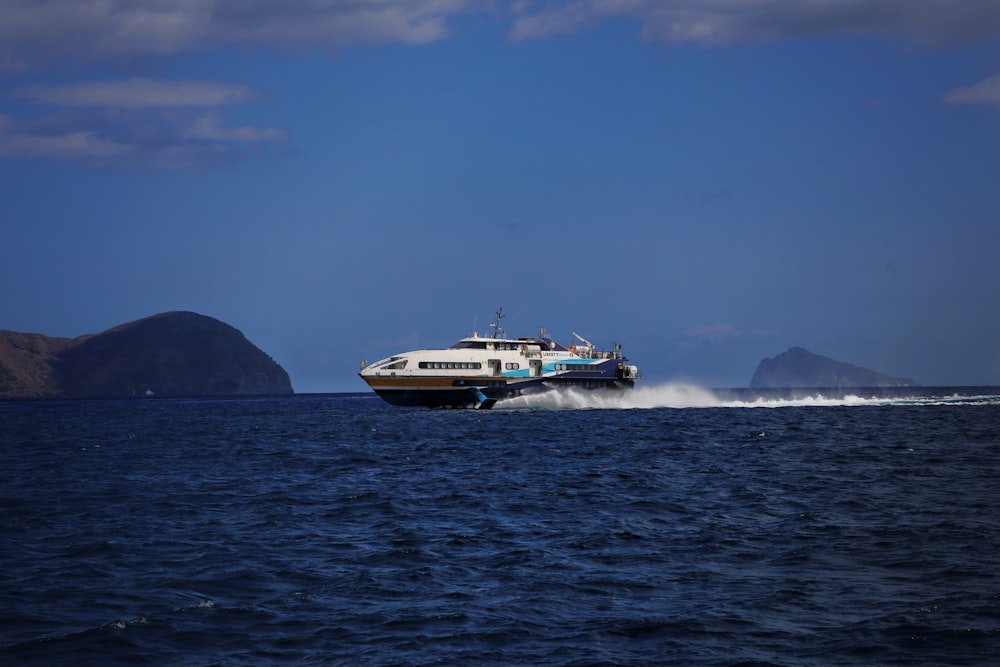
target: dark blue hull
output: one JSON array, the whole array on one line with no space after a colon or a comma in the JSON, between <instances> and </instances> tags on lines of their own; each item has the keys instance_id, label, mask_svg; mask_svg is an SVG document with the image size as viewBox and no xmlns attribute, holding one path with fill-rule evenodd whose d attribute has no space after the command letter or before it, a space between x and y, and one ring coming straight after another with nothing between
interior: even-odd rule
<instances>
[{"instance_id":1,"label":"dark blue hull","mask_svg":"<svg viewBox=\"0 0 1000 667\"><path fill-rule=\"evenodd\" d=\"M496 402L516 397L542 393L563 388L570 388L578 390L611 391L618 391L630 389L634 386L634 380L613 378L560 377L558 378L542 378L509 383L490 383L494 386L473 387L461 386L444 389L375 389L376 393L389 404L404 407L453 408L473 408L488 409Z\"/></svg>"}]
</instances>

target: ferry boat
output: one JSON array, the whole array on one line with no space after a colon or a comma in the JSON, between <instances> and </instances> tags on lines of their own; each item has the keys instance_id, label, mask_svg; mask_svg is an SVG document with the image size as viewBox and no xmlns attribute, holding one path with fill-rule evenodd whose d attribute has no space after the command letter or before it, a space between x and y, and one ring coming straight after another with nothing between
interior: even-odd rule
<instances>
[{"instance_id":1,"label":"ferry boat","mask_svg":"<svg viewBox=\"0 0 1000 667\"><path fill-rule=\"evenodd\" d=\"M371 364L363 362L360 377L382 398L392 405L489 409L501 400L562 387L613 390L630 389L641 377L638 367L631 364L621 351L621 345L615 343L612 350L599 350L582 336L573 332L576 341L567 348L548 337L543 329L539 336L508 338L500 326L504 314L498 309L491 336L480 336L476 331L446 349L412 351L393 355Z\"/></svg>"}]
</instances>

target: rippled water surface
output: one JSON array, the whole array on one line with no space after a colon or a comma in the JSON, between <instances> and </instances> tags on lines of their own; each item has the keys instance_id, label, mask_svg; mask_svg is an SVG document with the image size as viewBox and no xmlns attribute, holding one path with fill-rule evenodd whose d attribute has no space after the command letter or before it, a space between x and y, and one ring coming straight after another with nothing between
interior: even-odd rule
<instances>
[{"instance_id":1,"label":"rippled water surface","mask_svg":"<svg viewBox=\"0 0 1000 667\"><path fill-rule=\"evenodd\" d=\"M982 389L909 396L725 397L695 388L662 387L630 405L569 397L486 412L412 410L389 407L371 394L230 400L161 400L0 403L0 664L256 665L277 663L344 664L988 665L1000 654L1000 398Z\"/></svg>"}]
</instances>

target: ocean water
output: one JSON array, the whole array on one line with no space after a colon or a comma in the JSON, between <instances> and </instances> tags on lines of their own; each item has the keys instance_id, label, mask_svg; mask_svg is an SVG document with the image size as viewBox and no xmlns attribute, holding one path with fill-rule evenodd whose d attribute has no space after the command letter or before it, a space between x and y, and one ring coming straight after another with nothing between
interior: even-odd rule
<instances>
[{"instance_id":1,"label":"ocean water","mask_svg":"<svg viewBox=\"0 0 1000 667\"><path fill-rule=\"evenodd\" d=\"M0 402L0 665L991 665L1000 653L1000 388L792 394L711 391L683 385L659 385L611 398L570 394L480 412L389 407L371 393L242 399Z\"/></svg>"}]
</instances>

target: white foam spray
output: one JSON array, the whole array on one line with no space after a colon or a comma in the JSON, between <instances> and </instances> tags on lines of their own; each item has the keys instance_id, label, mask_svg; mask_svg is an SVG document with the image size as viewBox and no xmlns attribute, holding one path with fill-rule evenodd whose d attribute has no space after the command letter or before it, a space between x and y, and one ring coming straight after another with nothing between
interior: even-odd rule
<instances>
[{"instance_id":1,"label":"white foam spray","mask_svg":"<svg viewBox=\"0 0 1000 667\"><path fill-rule=\"evenodd\" d=\"M903 405L960 405L1000 403L1000 396L993 394L962 395L958 394L932 395L882 396L875 394L833 392L827 395L818 390L812 393L801 393L794 396L755 395L753 390L714 390L684 382L669 382L655 385L645 384L630 390L618 391L583 390L569 387L502 400L493 409L610 409L697 408L759 408Z\"/></svg>"},{"instance_id":2,"label":"white foam spray","mask_svg":"<svg viewBox=\"0 0 1000 667\"><path fill-rule=\"evenodd\" d=\"M538 408L543 409L631 409L717 407L721 405L719 398L710 390L694 385L682 383L666 383L652 386L647 385L624 391L610 390L606 391L575 389L570 387L557 389L543 393L527 395L501 401L494 409Z\"/></svg>"}]
</instances>

